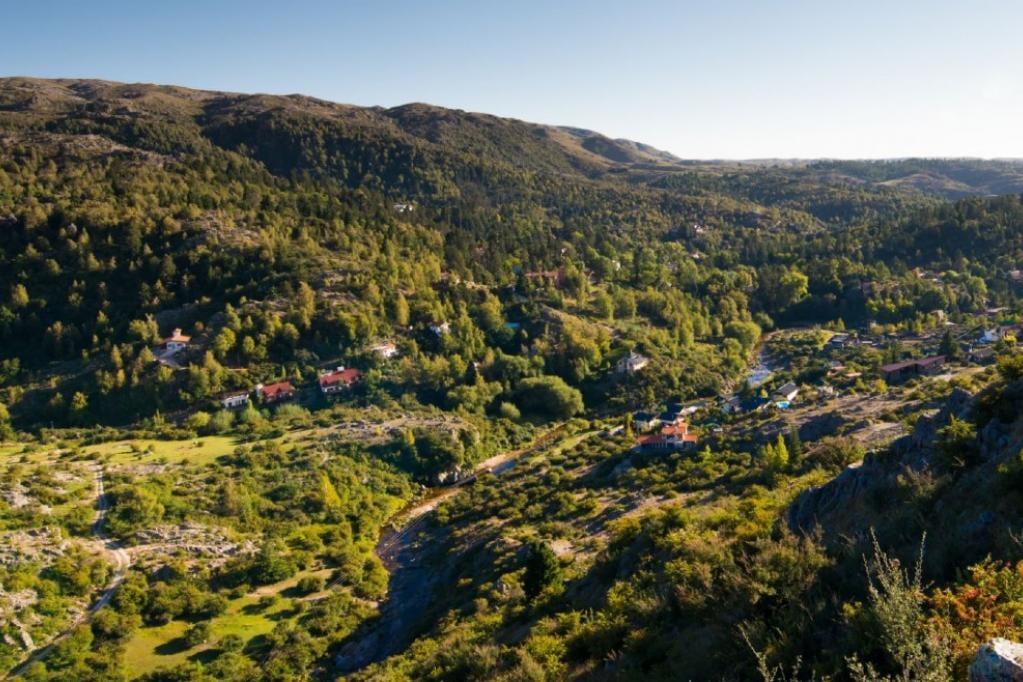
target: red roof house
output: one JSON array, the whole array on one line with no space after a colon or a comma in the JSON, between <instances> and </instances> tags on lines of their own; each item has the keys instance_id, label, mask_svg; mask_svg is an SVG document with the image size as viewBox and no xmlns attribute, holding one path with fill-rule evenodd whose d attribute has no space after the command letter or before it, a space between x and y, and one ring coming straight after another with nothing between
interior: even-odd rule
<instances>
[{"instance_id":1,"label":"red roof house","mask_svg":"<svg viewBox=\"0 0 1023 682\"><path fill-rule=\"evenodd\" d=\"M324 394L332 394L344 391L349 389L360 379L361 375L360 371L356 369L352 369L338 368L338 369L324 374L319 377L319 386Z\"/></svg>"},{"instance_id":2,"label":"red roof house","mask_svg":"<svg viewBox=\"0 0 1023 682\"><path fill-rule=\"evenodd\" d=\"M296 391L292 384L288 381L282 381L264 385L257 385L256 390L257 394L268 404L289 400L294 398Z\"/></svg>"},{"instance_id":3,"label":"red roof house","mask_svg":"<svg viewBox=\"0 0 1023 682\"><path fill-rule=\"evenodd\" d=\"M171 336L168 337L163 340L163 346L170 351L176 351L181 350L187 347L191 340L191 337L183 334L181 328L175 328Z\"/></svg>"},{"instance_id":4,"label":"red roof house","mask_svg":"<svg viewBox=\"0 0 1023 682\"><path fill-rule=\"evenodd\" d=\"M688 432L688 423L681 421L663 426L658 434L641 435L637 440L637 448L644 449L681 450L693 447L698 443L698 436Z\"/></svg>"}]
</instances>

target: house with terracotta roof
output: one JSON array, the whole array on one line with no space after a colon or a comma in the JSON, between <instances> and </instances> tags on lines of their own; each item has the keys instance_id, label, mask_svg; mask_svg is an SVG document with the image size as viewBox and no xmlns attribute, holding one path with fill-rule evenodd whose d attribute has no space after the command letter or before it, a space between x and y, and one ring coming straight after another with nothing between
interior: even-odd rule
<instances>
[{"instance_id":1,"label":"house with terracotta roof","mask_svg":"<svg viewBox=\"0 0 1023 682\"><path fill-rule=\"evenodd\" d=\"M168 352L175 352L186 349L191 341L191 337L183 334L181 328L175 328L171 336L168 337L163 340L162 345Z\"/></svg>"},{"instance_id":2,"label":"house with terracotta roof","mask_svg":"<svg viewBox=\"0 0 1023 682\"><path fill-rule=\"evenodd\" d=\"M288 381L282 381L264 385L259 383L256 387L256 393L267 405L290 400L294 398L296 394L296 390L292 384Z\"/></svg>"},{"instance_id":3,"label":"house with terracotta roof","mask_svg":"<svg viewBox=\"0 0 1023 682\"><path fill-rule=\"evenodd\" d=\"M641 435L637 439L637 450L683 450L695 447L699 440L697 435L689 432L687 423L683 421L676 422L662 426L658 433Z\"/></svg>"},{"instance_id":4,"label":"house with terracotta roof","mask_svg":"<svg viewBox=\"0 0 1023 682\"><path fill-rule=\"evenodd\" d=\"M319 386L324 395L330 395L340 393L349 390L353 385L359 381L361 374L359 370L350 368L338 367L337 369L320 375L318 380Z\"/></svg>"}]
</instances>

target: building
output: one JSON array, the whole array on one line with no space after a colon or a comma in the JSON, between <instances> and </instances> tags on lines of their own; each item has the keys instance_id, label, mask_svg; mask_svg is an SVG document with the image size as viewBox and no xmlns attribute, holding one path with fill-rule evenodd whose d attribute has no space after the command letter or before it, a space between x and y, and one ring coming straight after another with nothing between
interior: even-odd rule
<instances>
[{"instance_id":1,"label":"building","mask_svg":"<svg viewBox=\"0 0 1023 682\"><path fill-rule=\"evenodd\" d=\"M660 414L658 418L662 424L672 424L682 422L684 414L686 414L685 408L682 404L669 402L667 403L665 411Z\"/></svg>"},{"instance_id":2,"label":"building","mask_svg":"<svg viewBox=\"0 0 1023 682\"><path fill-rule=\"evenodd\" d=\"M439 337L450 333L450 324L445 321L437 321L439 322L434 322L429 325L430 330L437 336Z\"/></svg>"},{"instance_id":3,"label":"building","mask_svg":"<svg viewBox=\"0 0 1023 682\"><path fill-rule=\"evenodd\" d=\"M191 343L191 337L183 334L181 328L174 328L172 335L164 339L162 344L165 349L170 352L177 352L186 348Z\"/></svg>"},{"instance_id":4,"label":"building","mask_svg":"<svg viewBox=\"0 0 1023 682\"><path fill-rule=\"evenodd\" d=\"M698 437L688 431L688 424L682 420L671 424L664 425L657 434L649 434L640 436L637 440L637 448L641 450L684 450L694 447L698 442Z\"/></svg>"},{"instance_id":5,"label":"building","mask_svg":"<svg viewBox=\"0 0 1023 682\"><path fill-rule=\"evenodd\" d=\"M633 428L637 431L644 432L650 430L659 424L659 419L654 413L642 411L640 412L635 412L632 416L632 422Z\"/></svg>"},{"instance_id":6,"label":"building","mask_svg":"<svg viewBox=\"0 0 1023 682\"><path fill-rule=\"evenodd\" d=\"M256 386L256 393L265 403L270 404L286 401L293 399L296 394L296 390L290 382L286 381L282 381L264 385L260 384Z\"/></svg>"},{"instance_id":7,"label":"building","mask_svg":"<svg viewBox=\"0 0 1023 682\"><path fill-rule=\"evenodd\" d=\"M992 344L1002 340L1005 336L1005 331L999 327L995 327L993 328L984 330L979 339L978 338L978 343L983 344Z\"/></svg>"},{"instance_id":8,"label":"building","mask_svg":"<svg viewBox=\"0 0 1023 682\"><path fill-rule=\"evenodd\" d=\"M649 364L650 359L634 351L630 351L628 355L618 360L616 364L616 371L620 374L630 374L641 370Z\"/></svg>"},{"instance_id":9,"label":"building","mask_svg":"<svg viewBox=\"0 0 1023 682\"><path fill-rule=\"evenodd\" d=\"M318 381L321 391L326 395L336 394L350 389L361 378L361 373L356 369L338 367L337 369L320 375Z\"/></svg>"},{"instance_id":10,"label":"building","mask_svg":"<svg viewBox=\"0 0 1023 682\"><path fill-rule=\"evenodd\" d=\"M766 409L772 402L766 398L754 396L741 401L738 406L738 411L745 413L754 413Z\"/></svg>"},{"instance_id":11,"label":"building","mask_svg":"<svg viewBox=\"0 0 1023 682\"><path fill-rule=\"evenodd\" d=\"M393 207L396 212L400 214L403 213L410 213L414 211L414 204L404 202L394 203Z\"/></svg>"},{"instance_id":12,"label":"building","mask_svg":"<svg viewBox=\"0 0 1023 682\"><path fill-rule=\"evenodd\" d=\"M777 389L774 393L776 399L790 402L798 396L799 392L798 386L793 382L788 382Z\"/></svg>"},{"instance_id":13,"label":"building","mask_svg":"<svg viewBox=\"0 0 1023 682\"><path fill-rule=\"evenodd\" d=\"M398 347L392 342L381 342L383 343L378 343L370 347L369 350L384 359L390 359L398 355Z\"/></svg>"},{"instance_id":14,"label":"building","mask_svg":"<svg viewBox=\"0 0 1023 682\"><path fill-rule=\"evenodd\" d=\"M967 361L979 364L989 364L995 361L996 357L995 349L990 347L971 350L967 355Z\"/></svg>"},{"instance_id":15,"label":"building","mask_svg":"<svg viewBox=\"0 0 1023 682\"><path fill-rule=\"evenodd\" d=\"M881 366L882 378L889 384L899 383L918 376L932 376L940 373L944 370L945 357L940 355L919 359L912 359Z\"/></svg>"},{"instance_id":16,"label":"building","mask_svg":"<svg viewBox=\"0 0 1023 682\"><path fill-rule=\"evenodd\" d=\"M219 399L221 406L225 409L239 409L245 407L249 402L249 391L239 391L222 395Z\"/></svg>"}]
</instances>

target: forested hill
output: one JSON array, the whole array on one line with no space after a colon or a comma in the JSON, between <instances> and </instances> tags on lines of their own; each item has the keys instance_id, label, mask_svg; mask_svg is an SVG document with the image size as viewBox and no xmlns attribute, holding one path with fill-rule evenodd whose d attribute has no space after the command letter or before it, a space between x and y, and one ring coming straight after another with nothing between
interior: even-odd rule
<instances>
[{"instance_id":1,"label":"forested hill","mask_svg":"<svg viewBox=\"0 0 1023 682\"><path fill-rule=\"evenodd\" d=\"M500 169L602 178L631 171L640 179L683 173L695 184L705 184L725 193L746 177L775 178L875 191L891 188L950 198L1023 192L1023 163L1016 161L942 160L912 159L882 162L843 161L715 162L688 161L640 142L612 138L581 128L545 125L417 103L387 109L337 104L300 95L274 96L201 91L179 87L86 80L53 80L0 78L0 111L6 128L27 127L52 134L97 134L134 148L173 155L198 150L209 144L251 155L274 173L322 172L353 186L374 185L394 191L436 193L453 190L430 171L456 162L470 167L453 175L464 182L477 175Z\"/></svg>"},{"instance_id":2,"label":"forested hill","mask_svg":"<svg viewBox=\"0 0 1023 682\"><path fill-rule=\"evenodd\" d=\"M1023 182L1016 162L964 160L689 162L647 146L591 133L415 104L388 109L340 105L304 97L226 94L163 86L11 78L0 81L0 529L17 550L0 552L0 591L19 615L0 627L0 671L26 663L26 679L330 679L343 670L360 679L717 679L790 678L852 679L949 679L992 634L1022 639L1019 549L1023 363L1015 341L1023 326ZM925 531L948 534L926 558L927 581L913 584L883 548L905 559ZM83 548L106 544L113 572ZM95 598L110 604L71 623ZM1013 565L967 564L990 554Z\"/></svg>"},{"instance_id":3,"label":"forested hill","mask_svg":"<svg viewBox=\"0 0 1023 682\"><path fill-rule=\"evenodd\" d=\"M572 128L547 126L417 104L387 109L340 105L300 96L243 95L97 81L0 79L0 351L0 400L22 425L123 422L168 412L178 415L215 405L216 395L286 376L309 383L329 363L372 367L372 345L391 340L401 348L403 361L382 376L389 396L411 392L425 404L489 414L514 401L523 378L565 382L595 405L641 406L659 396L711 395L735 381L762 331L785 320L860 322L875 314L885 323L912 324L917 299L970 311L982 305L988 288L1003 303L1015 295L1004 283L1017 233L1011 223L987 224L1016 210L977 200L967 230L984 233L984 256L946 283L910 280L863 295L862 281L906 277L906 265L950 267L950 252L904 241L953 209L903 179L926 171L955 179L960 192L1011 189L1019 167L1009 162L945 161L754 164L686 162L643 145ZM634 349L650 355L660 369L636 380L607 383L617 360ZM152 350L177 327L195 339L187 355L158 363ZM444 321L453 331L439 336L430 330ZM468 365L482 369L480 388Z\"/></svg>"}]
</instances>

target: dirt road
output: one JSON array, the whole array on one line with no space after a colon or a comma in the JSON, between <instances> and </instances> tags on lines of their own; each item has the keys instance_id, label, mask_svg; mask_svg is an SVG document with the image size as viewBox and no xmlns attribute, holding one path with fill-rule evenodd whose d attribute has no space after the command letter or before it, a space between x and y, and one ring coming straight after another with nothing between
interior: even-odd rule
<instances>
[{"instance_id":1,"label":"dirt road","mask_svg":"<svg viewBox=\"0 0 1023 682\"><path fill-rule=\"evenodd\" d=\"M96 466L94 473L94 486L95 512L92 529L94 539L108 556L113 566L113 574L111 579L95 601L83 612L74 618L67 628L45 645L30 652L27 658L9 673L7 677L16 677L23 673L31 663L46 658L56 644L65 639L79 626L89 623L96 612L103 607L109 604L124 579L131 562L129 554L117 541L108 537L104 529L110 502L105 490L104 475L102 466Z\"/></svg>"}]
</instances>

